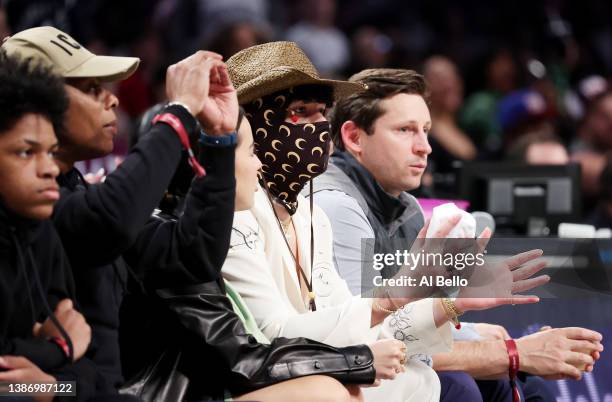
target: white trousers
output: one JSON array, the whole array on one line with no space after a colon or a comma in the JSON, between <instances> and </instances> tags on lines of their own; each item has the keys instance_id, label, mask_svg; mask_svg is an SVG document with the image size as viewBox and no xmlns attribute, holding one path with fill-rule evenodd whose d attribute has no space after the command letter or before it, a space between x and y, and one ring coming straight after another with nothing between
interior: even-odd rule
<instances>
[{"instance_id":1,"label":"white trousers","mask_svg":"<svg viewBox=\"0 0 612 402\"><path fill-rule=\"evenodd\" d=\"M383 380L380 386L376 387L362 388L364 398L366 402L439 402L440 396L440 382L438 377L434 370L424 363L418 360L409 360L406 364L406 371L397 375L394 380Z\"/></svg>"}]
</instances>

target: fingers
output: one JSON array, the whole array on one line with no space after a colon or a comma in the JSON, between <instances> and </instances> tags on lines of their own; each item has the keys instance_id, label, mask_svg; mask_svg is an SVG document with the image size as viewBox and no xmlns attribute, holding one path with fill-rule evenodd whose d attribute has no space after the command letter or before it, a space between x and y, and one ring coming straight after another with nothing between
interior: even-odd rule
<instances>
[{"instance_id":1,"label":"fingers","mask_svg":"<svg viewBox=\"0 0 612 402\"><path fill-rule=\"evenodd\" d=\"M223 87L232 87L233 89L233 85L231 81L227 67L227 65L223 64L222 66L218 68L218 80L217 84Z\"/></svg>"},{"instance_id":2,"label":"fingers","mask_svg":"<svg viewBox=\"0 0 612 402\"><path fill-rule=\"evenodd\" d=\"M429 227L431 220L431 218L430 218L426 220L424 225L422 229L419 232L417 236L417 238L424 239L426 236L427 231Z\"/></svg>"},{"instance_id":3,"label":"fingers","mask_svg":"<svg viewBox=\"0 0 612 402\"><path fill-rule=\"evenodd\" d=\"M455 215L454 215L442 224L438 230L433 234L433 238L446 238L453 228L458 224L461 219L461 214L457 214Z\"/></svg>"},{"instance_id":4,"label":"fingers","mask_svg":"<svg viewBox=\"0 0 612 402\"><path fill-rule=\"evenodd\" d=\"M513 277L515 282L520 280L529 278L535 274L548 266L548 262L545 260L539 260L526 265L521 267L513 271Z\"/></svg>"},{"instance_id":5,"label":"fingers","mask_svg":"<svg viewBox=\"0 0 612 402\"><path fill-rule=\"evenodd\" d=\"M544 285L550 281L550 277L547 275L542 275L537 277L518 281L513 283L512 288L512 293L517 293L527 291L540 286Z\"/></svg>"},{"instance_id":6,"label":"fingers","mask_svg":"<svg viewBox=\"0 0 612 402\"><path fill-rule=\"evenodd\" d=\"M68 299L63 299L57 304L55 312L59 314L74 309L72 300Z\"/></svg>"},{"instance_id":7,"label":"fingers","mask_svg":"<svg viewBox=\"0 0 612 402\"><path fill-rule=\"evenodd\" d=\"M514 305L531 304L539 302L539 297L532 295L513 295L515 296L504 298L496 298L496 304L497 306L510 304Z\"/></svg>"},{"instance_id":8,"label":"fingers","mask_svg":"<svg viewBox=\"0 0 612 402\"><path fill-rule=\"evenodd\" d=\"M483 231L478 237L477 242L477 247L480 252L484 251L489 242L491 238L492 232L490 228L486 227Z\"/></svg>"},{"instance_id":9,"label":"fingers","mask_svg":"<svg viewBox=\"0 0 612 402\"><path fill-rule=\"evenodd\" d=\"M0 356L0 367L7 369L17 369L31 367L33 364L27 358L20 356Z\"/></svg>"},{"instance_id":10,"label":"fingers","mask_svg":"<svg viewBox=\"0 0 612 402\"><path fill-rule=\"evenodd\" d=\"M599 342L603 339L601 333L591 330L585 328L577 327L569 327L563 328L558 330L563 332L565 336L571 339L578 339Z\"/></svg>"},{"instance_id":11,"label":"fingers","mask_svg":"<svg viewBox=\"0 0 612 402\"><path fill-rule=\"evenodd\" d=\"M222 56L220 54L213 52L204 50L200 50L189 56L174 65L185 64L190 64L194 63L198 64L205 60L209 59L216 60L222 60Z\"/></svg>"},{"instance_id":12,"label":"fingers","mask_svg":"<svg viewBox=\"0 0 612 402\"><path fill-rule=\"evenodd\" d=\"M0 381L2 382L17 383L21 381L23 379L24 369L10 369L12 370L1 372L0 373Z\"/></svg>"},{"instance_id":13,"label":"fingers","mask_svg":"<svg viewBox=\"0 0 612 402\"><path fill-rule=\"evenodd\" d=\"M539 257L543 255L543 250L539 249L535 249L533 250L527 251L508 258L505 262L511 270Z\"/></svg>"},{"instance_id":14,"label":"fingers","mask_svg":"<svg viewBox=\"0 0 612 402\"><path fill-rule=\"evenodd\" d=\"M226 68L224 63L222 61L214 59L205 59L200 65L204 70L203 72L205 73L211 83L218 83L220 79L219 69L223 69Z\"/></svg>"},{"instance_id":15,"label":"fingers","mask_svg":"<svg viewBox=\"0 0 612 402\"><path fill-rule=\"evenodd\" d=\"M570 348L573 351L595 355L596 352L599 356L599 352L603 351L603 346L601 343L584 340L567 339L567 341ZM592 356L595 361L599 357Z\"/></svg>"},{"instance_id":16,"label":"fingers","mask_svg":"<svg viewBox=\"0 0 612 402\"><path fill-rule=\"evenodd\" d=\"M42 325L43 324L36 322L33 327L32 333L34 337L38 337L40 333L42 326Z\"/></svg>"},{"instance_id":17,"label":"fingers","mask_svg":"<svg viewBox=\"0 0 612 402\"><path fill-rule=\"evenodd\" d=\"M577 367L583 367L589 365L593 365L594 361L591 355L583 353L571 351L567 351L565 361L570 364Z\"/></svg>"},{"instance_id":18,"label":"fingers","mask_svg":"<svg viewBox=\"0 0 612 402\"><path fill-rule=\"evenodd\" d=\"M565 363L561 363L559 367L559 373L563 376L561 377L570 378L576 380L580 380L582 375L582 371L570 364Z\"/></svg>"},{"instance_id":19,"label":"fingers","mask_svg":"<svg viewBox=\"0 0 612 402\"><path fill-rule=\"evenodd\" d=\"M219 54L215 52L204 50L200 50L195 53L198 55L198 56L206 59L206 58L210 58L218 60L222 60L223 59L222 55Z\"/></svg>"}]
</instances>

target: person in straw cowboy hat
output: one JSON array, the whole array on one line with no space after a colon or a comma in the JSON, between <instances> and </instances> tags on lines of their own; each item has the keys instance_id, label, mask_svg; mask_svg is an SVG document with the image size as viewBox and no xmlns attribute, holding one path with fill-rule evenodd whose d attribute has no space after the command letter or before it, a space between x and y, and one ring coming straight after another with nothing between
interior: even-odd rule
<instances>
[{"instance_id":1,"label":"person in straw cowboy hat","mask_svg":"<svg viewBox=\"0 0 612 402\"><path fill-rule=\"evenodd\" d=\"M389 314L396 309L389 298L369 299L353 296L334 268L331 225L321 209L305 200L299 193L313 178L325 171L331 148L328 123L325 117L326 109L335 100L364 89L361 84L320 78L316 70L300 48L293 42L273 42L248 48L231 57L227 62L228 70L253 131L256 154L263 163L253 208L235 214L230 249L222 270L223 276L240 294L250 309L259 327L268 338L303 336L336 346L344 346L388 338L404 339L399 358L402 364L393 381L386 381L380 387L364 389L365 400L374 401L433 401L439 399L440 386L435 371L417 358L408 360L407 356L428 355L449 350L452 342L448 318L444 312L436 311L431 300L418 301L406 307L399 318ZM398 319L413 321L411 326L401 326ZM444 236L453 228L449 225L440 236Z\"/></svg>"}]
</instances>

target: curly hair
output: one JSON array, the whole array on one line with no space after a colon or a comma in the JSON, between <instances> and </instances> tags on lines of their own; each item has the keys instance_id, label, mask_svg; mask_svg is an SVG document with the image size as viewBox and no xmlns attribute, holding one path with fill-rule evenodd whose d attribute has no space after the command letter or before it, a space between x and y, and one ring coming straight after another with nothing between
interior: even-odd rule
<instances>
[{"instance_id":1,"label":"curly hair","mask_svg":"<svg viewBox=\"0 0 612 402\"><path fill-rule=\"evenodd\" d=\"M64 83L62 78L53 74L50 69L32 61L32 59L21 59L14 56L9 56L0 48L0 134L8 131L25 115L30 113L45 116L51 123L58 137L63 131L63 122L65 113L68 107L68 99L64 87Z\"/></svg>"}]
</instances>

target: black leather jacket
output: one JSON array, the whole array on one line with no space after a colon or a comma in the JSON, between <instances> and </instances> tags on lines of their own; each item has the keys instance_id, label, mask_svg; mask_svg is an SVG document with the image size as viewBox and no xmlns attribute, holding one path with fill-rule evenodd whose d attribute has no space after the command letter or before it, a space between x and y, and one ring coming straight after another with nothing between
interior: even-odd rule
<instances>
[{"instance_id":1,"label":"black leather jacket","mask_svg":"<svg viewBox=\"0 0 612 402\"><path fill-rule=\"evenodd\" d=\"M270 345L258 343L253 336L247 333L240 318L235 313L231 303L224 291L222 282L211 282L180 289L169 289L159 290L138 308L140 317L132 315L131 324L140 327L142 321L148 321L147 337L141 337L130 345L121 345L125 355L132 354L135 361L148 361L126 386L128 393L136 394L146 401L181 401L223 399L225 391L238 395L289 379L308 375L321 374L333 377L344 383L368 384L373 382L375 378L372 353L366 345L337 348L304 338L277 338ZM143 304L148 304L152 319L143 318Z\"/></svg>"}]
</instances>

